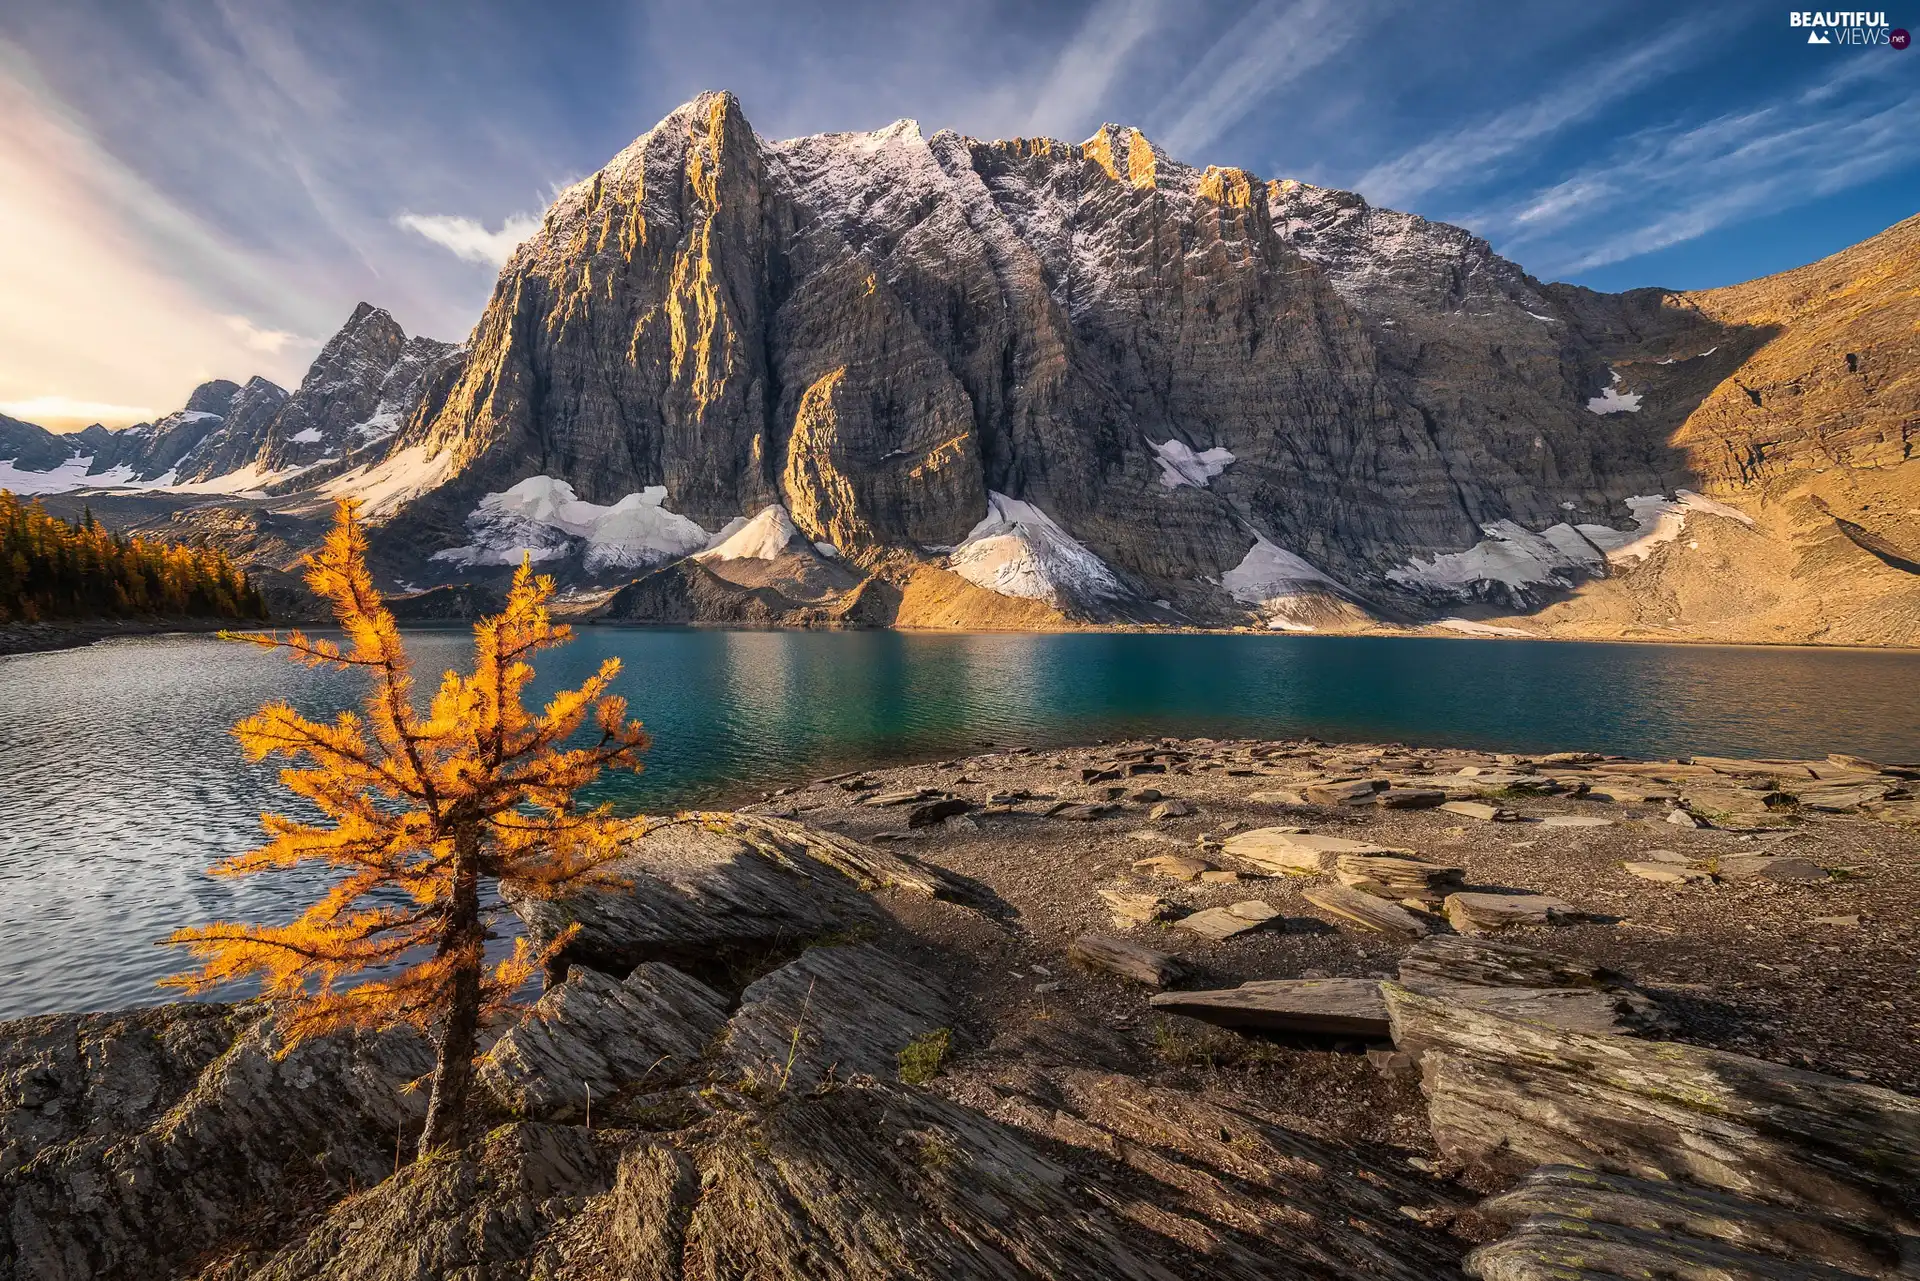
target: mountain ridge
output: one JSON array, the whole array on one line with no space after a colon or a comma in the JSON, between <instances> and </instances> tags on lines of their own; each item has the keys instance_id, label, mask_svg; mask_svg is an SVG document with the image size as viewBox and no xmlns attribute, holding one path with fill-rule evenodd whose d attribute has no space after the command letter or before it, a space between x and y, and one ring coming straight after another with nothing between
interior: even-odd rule
<instances>
[{"instance_id":1,"label":"mountain ridge","mask_svg":"<svg viewBox=\"0 0 1920 1281\"><path fill-rule=\"evenodd\" d=\"M1747 529L1787 558L1767 573L1788 581L1825 556L1794 529L1833 532L1865 559L1838 558L1840 578L1871 596L1855 633L1911 644L1897 619L1920 613L1909 573L1914 434L1913 325L1897 282L1916 256L1920 219L1809 267L1717 291L1604 293L1536 280L1467 230L1372 206L1356 194L1175 161L1133 128L1106 124L1082 145L1043 139L984 141L903 121L871 133L762 140L729 94L702 94L556 200L506 265L467 346L415 347L387 397L367 374L331 378L391 432L349 450L339 422L298 448L291 409L275 442L254 446L284 516L356 487L382 495L375 549L388 576L415 584L453 581L524 547L581 587L614 587L699 550L677 521L710 534L776 506L803 537L793 551L884 582L897 603L934 570L969 586L936 590L941 626L1008 612L994 601L1035 600L1064 621L1352 629L1449 613L1531 619L1675 557L1696 525ZM563 488L573 516L497 518L506 494L535 477ZM798 588L787 612L806 622L835 611ZM1879 494L1862 510L1835 470Z\"/></svg>"}]
</instances>

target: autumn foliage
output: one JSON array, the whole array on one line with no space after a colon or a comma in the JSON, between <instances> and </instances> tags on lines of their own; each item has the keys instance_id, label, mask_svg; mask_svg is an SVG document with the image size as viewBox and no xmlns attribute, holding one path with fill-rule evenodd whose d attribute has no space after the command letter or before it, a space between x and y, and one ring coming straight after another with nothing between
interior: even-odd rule
<instances>
[{"instance_id":1,"label":"autumn foliage","mask_svg":"<svg viewBox=\"0 0 1920 1281\"><path fill-rule=\"evenodd\" d=\"M187 947L201 966L167 982L196 992L251 978L276 1005L284 1045L339 1029L412 1025L436 1037L439 1048L423 1150L457 1146L478 1025L522 987L540 961L522 939L506 959L487 960L490 883L509 878L528 893L545 894L607 881L605 865L619 854L623 827L605 808L580 809L575 795L606 768L638 770L649 739L610 688L620 664L611 658L581 687L557 694L536 714L521 706L534 654L572 639L547 613L554 582L521 565L503 612L475 623L472 674L445 673L424 714L417 710L413 676L402 637L373 585L365 560L365 536L352 505L344 502L323 549L308 559L308 585L334 605L344 644L295 633L238 637L313 665L364 671L371 683L363 710L324 724L307 719L285 702L269 704L234 730L250 758L281 756L305 762L281 771L283 784L323 812L321 823L265 813L266 843L211 868L214 875L240 876L319 862L334 870L332 886L289 925L220 924L178 930L168 941Z\"/></svg>"},{"instance_id":2,"label":"autumn foliage","mask_svg":"<svg viewBox=\"0 0 1920 1281\"><path fill-rule=\"evenodd\" d=\"M257 590L223 553L211 548L193 548L111 533L90 518L70 524L47 513L39 502L24 502L10 492L0 489L0 622L152 615L244 619L265 618L266 610Z\"/></svg>"}]
</instances>

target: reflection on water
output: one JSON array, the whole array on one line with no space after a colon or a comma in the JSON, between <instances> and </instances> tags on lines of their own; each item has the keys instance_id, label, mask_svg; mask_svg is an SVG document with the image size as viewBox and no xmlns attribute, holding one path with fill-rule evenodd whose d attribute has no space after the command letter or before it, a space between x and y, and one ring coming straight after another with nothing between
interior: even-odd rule
<instances>
[{"instance_id":1,"label":"reflection on water","mask_svg":"<svg viewBox=\"0 0 1920 1281\"><path fill-rule=\"evenodd\" d=\"M536 694L583 679L609 654L626 664L618 687L655 737L646 774L603 781L599 793L626 811L671 809L853 767L959 754L983 744L1057 743L1131 734L1298 735L1541 751L1575 747L1650 756L1689 754L1820 755L1836 749L1889 760L1920 759L1920 653L1313 637L746 632L588 628L574 645L546 656ZM283 920L311 896L311 877L213 879L200 869L257 841L259 810L286 804L270 766L248 766L226 730L269 698L287 698L309 716L330 715L355 703L356 677L295 667L278 656L198 636L120 640L82 650L0 659L0 1016L155 1000L152 983L180 960L152 944L174 926L214 919ZM464 632L423 631L411 641L422 673L463 660Z\"/></svg>"}]
</instances>

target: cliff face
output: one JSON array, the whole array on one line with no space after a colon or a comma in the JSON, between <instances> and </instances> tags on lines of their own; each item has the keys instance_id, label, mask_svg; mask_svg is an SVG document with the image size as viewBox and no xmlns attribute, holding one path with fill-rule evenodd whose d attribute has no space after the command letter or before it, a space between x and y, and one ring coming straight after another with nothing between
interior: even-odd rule
<instances>
[{"instance_id":1,"label":"cliff face","mask_svg":"<svg viewBox=\"0 0 1920 1281\"><path fill-rule=\"evenodd\" d=\"M1692 477L1664 413L1612 412L1615 360L1656 343L1734 341L1750 323L1635 295L1612 297L1543 287L1464 230L1370 207L1353 195L1173 161L1137 131L1109 125L1078 147L1044 139L988 143L903 122L872 134L762 141L727 94L690 102L561 199L503 273L446 403L407 435L428 454L449 457L455 479L394 523L395 543L458 553L482 501L533 474L565 482L582 502L606 506L661 486L663 507L710 529L778 502L805 535L870 568L903 551L996 591L1095 616L1229 621L1254 612L1295 617L1354 600L1389 615L1460 597L1526 602L1605 571L1608 535L1635 530L1624 498L1669 493ZM1525 574L1475 578L1426 560L1511 544L1508 528L1558 530Z\"/></svg>"}]
</instances>

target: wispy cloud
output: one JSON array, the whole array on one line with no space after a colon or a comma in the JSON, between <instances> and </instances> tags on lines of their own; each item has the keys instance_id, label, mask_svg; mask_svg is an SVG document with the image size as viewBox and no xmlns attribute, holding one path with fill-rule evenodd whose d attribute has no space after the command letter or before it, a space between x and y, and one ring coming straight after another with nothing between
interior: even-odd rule
<instances>
[{"instance_id":1,"label":"wispy cloud","mask_svg":"<svg viewBox=\"0 0 1920 1281\"><path fill-rule=\"evenodd\" d=\"M220 318L240 339L243 344L250 350L276 355L291 348L295 349L318 346L318 342L288 331L258 326L247 317L240 315L225 315Z\"/></svg>"},{"instance_id":2,"label":"wispy cloud","mask_svg":"<svg viewBox=\"0 0 1920 1281\"><path fill-rule=\"evenodd\" d=\"M157 417L152 408L114 404L55 395L41 395L30 399L0 402L0 413L59 431L71 430L97 423L118 427Z\"/></svg>"},{"instance_id":3,"label":"wispy cloud","mask_svg":"<svg viewBox=\"0 0 1920 1281\"><path fill-rule=\"evenodd\" d=\"M1097 0L1054 62L1038 93L1026 127L1030 134L1090 132L1099 122L1098 113L1112 102L1115 84L1131 57L1176 14L1168 0Z\"/></svg>"},{"instance_id":4,"label":"wispy cloud","mask_svg":"<svg viewBox=\"0 0 1920 1281\"><path fill-rule=\"evenodd\" d=\"M1491 167L1510 157L1526 155L1537 143L1590 118L1656 77L1672 73L1707 46L1705 19L1683 22L1615 57L1583 67L1558 87L1527 102L1467 126L1445 132L1365 171L1354 186L1372 201L1399 205L1462 183L1486 181Z\"/></svg>"},{"instance_id":5,"label":"wispy cloud","mask_svg":"<svg viewBox=\"0 0 1920 1281\"><path fill-rule=\"evenodd\" d=\"M1502 251L1524 254L1536 267L1562 274L1591 270L1681 244L1750 217L1803 205L1847 190L1920 161L1920 141L1911 124L1920 114L1920 94L1902 77L1887 74L1877 60L1859 59L1772 105L1726 114L1686 127L1645 130L1631 136L1601 158L1509 207L1467 220L1502 241Z\"/></svg>"},{"instance_id":6,"label":"wispy cloud","mask_svg":"<svg viewBox=\"0 0 1920 1281\"><path fill-rule=\"evenodd\" d=\"M1211 46L1154 113L1156 140L1177 156L1194 157L1235 127L1267 99L1334 57L1360 33L1369 20L1369 5L1353 0L1296 0L1291 4L1265 0L1252 8Z\"/></svg>"},{"instance_id":7,"label":"wispy cloud","mask_svg":"<svg viewBox=\"0 0 1920 1281\"><path fill-rule=\"evenodd\" d=\"M491 265L497 268L504 265L517 247L539 229L541 219L537 215L521 213L507 218L498 231L488 231L483 223L466 217L451 215L419 215L404 212L395 219L396 224L450 251L463 260Z\"/></svg>"}]
</instances>

